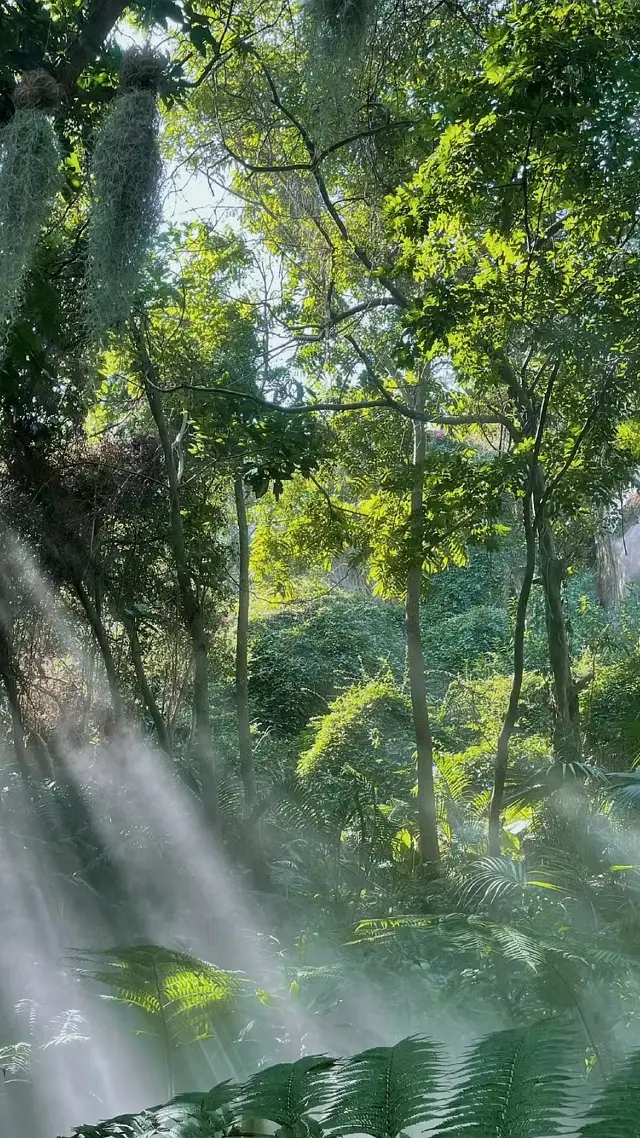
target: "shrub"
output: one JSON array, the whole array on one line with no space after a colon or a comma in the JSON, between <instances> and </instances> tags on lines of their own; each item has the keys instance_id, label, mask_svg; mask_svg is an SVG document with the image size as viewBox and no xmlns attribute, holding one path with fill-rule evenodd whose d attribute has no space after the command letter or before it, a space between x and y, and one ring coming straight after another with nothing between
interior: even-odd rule
<instances>
[{"instance_id":1,"label":"shrub","mask_svg":"<svg viewBox=\"0 0 640 1138\"><path fill-rule=\"evenodd\" d=\"M633 766L640 751L640 652L636 652L632 657L622 662L602 668L588 692L583 698L582 709L582 724L587 745L599 765L612 770L623 770Z\"/></svg>"},{"instance_id":2,"label":"shrub","mask_svg":"<svg viewBox=\"0 0 640 1138\"><path fill-rule=\"evenodd\" d=\"M253 621L251 633L250 695L253 712L263 727L273 727L290 736L299 733L312 718L326 712L329 704L340 692L367 674L376 673L382 661L388 661L394 675L399 678L403 673L405 652L403 616L400 606L382 601L345 594L337 594Z\"/></svg>"},{"instance_id":3,"label":"shrub","mask_svg":"<svg viewBox=\"0 0 640 1138\"><path fill-rule=\"evenodd\" d=\"M480 605L434 624L430 622L425 625L423 636L426 646L426 661L428 670L442 673L444 678L462 674L470 668L474 670L481 662L491 658L494 667L508 668L510 641L505 610L486 605Z\"/></svg>"}]
</instances>

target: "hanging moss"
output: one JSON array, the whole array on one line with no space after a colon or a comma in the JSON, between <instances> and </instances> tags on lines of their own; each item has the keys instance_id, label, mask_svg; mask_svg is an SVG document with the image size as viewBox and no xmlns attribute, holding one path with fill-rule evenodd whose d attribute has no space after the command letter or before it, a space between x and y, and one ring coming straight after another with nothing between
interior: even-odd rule
<instances>
[{"instance_id":1,"label":"hanging moss","mask_svg":"<svg viewBox=\"0 0 640 1138\"><path fill-rule=\"evenodd\" d=\"M145 49L138 49L125 56L121 77L123 92L113 104L97 139L92 162L93 195L88 234L88 306L92 336L102 341L108 331L121 329L127 322L146 253L159 224L161 215L160 184L162 166L158 141L159 119L156 102L156 92L162 73L162 65L157 56Z\"/></svg>"},{"instance_id":2,"label":"hanging moss","mask_svg":"<svg viewBox=\"0 0 640 1138\"><path fill-rule=\"evenodd\" d=\"M33 106L24 95L24 83L16 93L16 102L20 107L0 135L0 348L20 306L26 276L30 267L40 232L51 210L59 184L60 154L52 125L44 111Z\"/></svg>"},{"instance_id":3,"label":"hanging moss","mask_svg":"<svg viewBox=\"0 0 640 1138\"><path fill-rule=\"evenodd\" d=\"M120 70L120 85L123 90L152 90L156 92L160 89L166 69L166 58L148 46L138 48L133 48L125 53Z\"/></svg>"},{"instance_id":4,"label":"hanging moss","mask_svg":"<svg viewBox=\"0 0 640 1138\"><path fill-rule=\"evenodd\" d=\"M38 69L24 74L22 81L16 89L13 98L14 104L17 109L28 108L45 110L54 108L61 99L61 89L55 78L46 71Z\"/></svg>"},{"instance_id":5,"label":"hanging moss","mask_svg":"<svg viewBox=\"0 0 640 1138\"><path fill-rule=\"evenodd\" d=\"M374 0L307 0L307 10L312 23L322 36L336 44L345 47L345 41L352 44L361 39L373 13Z\"/></svg>"}]
</instances>

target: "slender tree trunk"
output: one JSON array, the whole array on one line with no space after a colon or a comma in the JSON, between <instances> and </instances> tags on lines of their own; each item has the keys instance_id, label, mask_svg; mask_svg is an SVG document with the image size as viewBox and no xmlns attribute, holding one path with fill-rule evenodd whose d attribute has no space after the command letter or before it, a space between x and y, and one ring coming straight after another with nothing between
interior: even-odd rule
<instances>
[{"instance_id":1,"label":"slender tree trunk","mask_svg":"<svg viewBox=\"0 0 640 1138\"><path fill-rule=\"evenodd\" d=\"M182 610L190 637L194 664L193 701L195 746L205 812L210 823L217 827L219 822L219 813L215 761L211 738L209 695L209 669L207 640L201 603L191 578L185 544L181 508L180 482L168 425L154 371L142 332L137 332L136 341L140 356L148 404L157 429L164 456L169 489L171 534L171 543Z\"/></svg>"},{"instance_id":2,"label":"slender tree trunk","mask_svg":"<svg viewBox=\"0 0 640 1138\"><path fill-rule=\"evenodd\" d=\"M596 589L598 602L605 610L615 610L624 598L625 592L625 583L623 571L612 534L605 529L603 517L601 520L601 528L595 539L596 559Z\"/></svg>"},{"instance_id":3,"label":"slender tree trunk","mask_svg":"<svg viewBox=\"0 0 640 1138\"><path fill-rule=\"evenodd\" d=\"M242 473L238 471L235 476L234 486L239 546L239 567L238 610L236 636L236 659L235 663L236 695L240 764L246 806L249 813L253 811L257 801L255 773L251 735L248 690L248 640L250 596L249 591L249 533Z\"/></svg>"},{"instance_id":4,"label":"slender tree trunk","mask_svg":"<svg viewBox=\"0 0 640 1138\"><path fill-rule=\"evenodd\" d=\"M11 641L5 629L0 628L0 675L4 686L11 718L14 754L19 772L25 778L28 774L28 764L23 721Z\"/></svg>"},{"instance_id":5,"label":"slender tree trunk","mask_svg":"<svg viewBox=\"0 0 640 1138\"><path fill-rule=\"evenodd\" d=\"M144 705L150 716L154 725L160 746L165 753L170 756L172 751L168 728L150 686L144 667L142 651L134 619L124 613L122 620L128 636L132 661Z\"/></svg>"},{"instance_id":6,"label":"slender tree trunk","mask_svg":"<svg viewBox=\"0 0 640 1138\"><path fill-rule=\"evenodd\" d=\"M423 536L423 495L425 448L425 427L423 422L415 420L413 424L414 443L410 525L412 562L407 575L405 609L408 673L416 747L418 793L417 798L422 863L437 863L440 859L433 768L433 742L428 708L424 658L420 630L420 604L422 588ZM424 388L421 384L417 392L417 409L422 410L424 405Z\"/></svg>"},{"instance_id":7,"label":"slender tree trunk","mask_svg":"<svg viewBox=\"0 0 640 1138\"><path fill-rule=\"evenodd\" d=\"M570 650L567 634L562 589L564 572L562 564L556 553L553 530L544 517L544 505L539 516L538 535L538 546L540 570L544 595L549 659L553 679L555 720L554 727L554 749L557 757L563 761L580 759L581 748L578 693L571 671Z\"/></svg>"},{"instance_id":8,"label":"slender tree trunk","mask_svg":"<svg viewBox=\"0 0 640 1138\"><path fill-rule=\"evenodd\" d=\"M124 717L124 711L120 691L116 666L106 630L98 612L80 577L76 574L73 578L73 586L86 615L102 658L108 684L114 718L117 724L122 724Z\"/></svg>"},{"instance_id":9,"label":"slender tree trunk","mask_svg":"<svg viewBox=\"0 0 640 1138\"><path fill-rule=\"evenodd\" d=\"M513 649L514 669L509 701L498 739L494 769L494 779L489 811L488 834L488 852L490 856L499 856L501 851L500 832L500 823L509 759L509 744L519 716L519 705L524 673L524 646L527 609L535 570L536 546L531 497L528 493L523 502L523 522L526 546L526 562L517 602Z\"/></svg>"}]
</instances>

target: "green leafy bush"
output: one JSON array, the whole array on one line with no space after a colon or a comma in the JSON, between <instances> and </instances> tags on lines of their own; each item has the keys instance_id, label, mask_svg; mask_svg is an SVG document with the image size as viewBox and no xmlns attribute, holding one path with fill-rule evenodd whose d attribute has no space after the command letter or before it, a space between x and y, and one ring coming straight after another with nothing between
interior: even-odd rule
<instances>
[{"instance_id":1,"label":"green leafy bush","mask_svg":"<svg viewBox=\"0 0 640 1138\"><path fill-rule=\"evenodd\" d=\"M435 623L428 621L423 625L427 667L432 672L440 672L444 680L463 673L468 669L475 670L483 660L502 670L509 667L509 657L510 641L506 611L489 605L478 605L466 611Z\"/></svg>"},{"instance_id":2,"label":"green leafy bush","mask_svg":"<svg viewBox=\"0 0 640 1138\"><path fill-rule=\"evenodd\" d=\"M324 714L330 702L346 687L377 671L382 661L389 661L393 673L398 677L403 673L405 655L403 616L400 606L382 601L340 593L253 621L251 632L250 695L253 712L263 727L274 727L288 735L298 734L312 717Z\"/></svg>"},{"instance_id":3,"label":"green leafy bush","mask_svg":"<svg viewBox=\"0 0 640 1138\"><path fill-rule=\"evenodd\" d=\"M471 554L468 565L460 567L453 566L442 572L429 576L424 607L430 619L459 615L477 606L504 606L506 595L505 582L509 556L505 553L488 553L484 551L476 551Z\"/></svg>"},{"instance_id":4,"label":"green leafy bush","mask_svg":"<svg viewBox=\"0 0 640 1138\"><path fill-rule=\"evenodd\" d=\"M640 752L640 653L635 653L632 657L620 663L607 666L601 669L583 699L582 706L582 724L587 745L597 763L609 770L626 770L635 763Z\"/></svg>"},{"instance_id":5,"label":"green leafy bush","mask_svg":"<svg viewBox=\"0 0 640 1138\"><path fill-rule=\"evenodd\" d=\"M447 750L464 750L470 746L481 745L494 749L508 703L512 677L508 675L493 675L486 678L470 679L458 678L451 683L444 701L434 722L434 728L442 738ZM549 737L551 732L551 712L548 681L546 677L536 672L526 672L523 681L519 719L515 737L531 735Z\"/></svg>"},{"instance_id":6,"label":"green leafy bush","mask_svg":"<svg viewBox=\"0 0 640 1138\"><path fill-rule=\"evenodd\" d=\"M299 756L298 771L304 777L310 777L326 768L334 771L341 768L365 771L373 777L377 771L385 768L393 774L398 765L405 767L409 765L414 744L409 699L396 688L391 675L350 687L333 701L326 715L315 720L311 727L314 742Z\"/></svg>"}]
</instances>

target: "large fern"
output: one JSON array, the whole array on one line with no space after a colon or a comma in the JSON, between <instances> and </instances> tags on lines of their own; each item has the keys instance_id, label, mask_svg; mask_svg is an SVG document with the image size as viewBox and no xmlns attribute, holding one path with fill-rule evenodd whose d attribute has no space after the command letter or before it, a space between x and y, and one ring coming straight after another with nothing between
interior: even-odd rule
<instances>
[{"instance_id":1,"label":"large fern","mask_svg":"<svg viewBox=\"0 0 640 1138\"><path fill-rule=\"evenodd\" d=\"M574 1034L547 1022L532 1027L498 1032L481 1040L471 1050L460 1067L461 1084L446 1107L449 1088L441 1085L441 1062L437 1046L420 1038L405 1039L393 1047L373 1048L340 1063L322 1056L308 1056L296 1063L282 1064L260 1071L239 1089L223 1083L205 1095L181 1095L164 1106L78 1129L75 1134L84 1138L133 1138L140 1135L162 1135L166 1138L216 1138L223 1133L235 1132L230 1120L251 1116L274 1122L288 1138L324 1132L334 1136L362 1133L377 1138L395 1138L409 1127L434 1121L440 1112L439 1134L502 1138L545 1138L556 1133L566 1110ZM630 1138L637 1130L616 1129L601 1138ZM595 1107L590 1121L596 1126L601 1116ZM635 1088L637 1069L626 1068ZM595 1130L583 1138L600 1138Z\"/></svg>"},{"instance_id":2,"label":"large fern","mask_svg":"<svg viewBox=\"0 0 640 1138\"><path fill-rule=\"evenodd\" d=\"M407 1038L390 1047L376 1047L355 1056L341 1065L336 1071L334 1100L325 1124L334 1135L367 1134L377 1138L394 1138L409 1127L429 1121L433 1116L438 1091L441 1062L438 1050L434 1044L421 1038Z\"/></svg>"},{"instance_id":3,"label":"large fern","mask_svg":"<svg viewBox=\"0 0 640 1138\"><path fill-rule=\"evenodd\" d=\"M566 1031L559 1031L546 1021L536 1026L495 1032L474 1045L467 1055L461 1070L462 1082L447 1109L446 1116L438 1127L438 1133L456 1138L484 1138L489 1134L494 1138L538 1138L558 1134L568 1102L568 1092L570 1080Z\"/></svg>"},{"instance_id":4,"label":"large fern","mask_svg":"<svg viewBox=\"0 0 640 1138\"><path fill-rule=\"evenodd\" d=\"M580 1130L580 1138L636 1138L640 1131L640 1121L638 1111L640 1100L640 1051L635 1051L607 1082L591 1106L586 1119Z\"/></svg>"},{"instance_id":5,"label":"large fern","mask_svg":"<svg viewBox=\"0 0 640 1138\"><path fill-rule=\"evenodd\" d=\"M152 944L129 947L118 947L94 952L76 953L74 958L79 974L100 984L113 992L112 999L138 1008L158 1021L162 1033L175 1045L192 1041L212 1034L215 1015L234 1003L247 982L239 974L224 970L188 954Z\"/></svg>"},{"instance_id":6,"label":"large fern","mask_svg":"<svg viewBox=\"0 0 640 1138\"><path fill-rule=\"evenodd\" d=\"M249 1079L242 1090L236 1103L239 1114L271 1121L291 1131L312 1111L318 1111L326 1104L331 1090L326 1076L336 1061L325 1056L304 1056L296 1062L273 1065L259 1072Z\"/></svg>"},{"instance_id":7,"label":"large fern","mask_svg":"<svg viewBox=\"0 0 640 1138\"><path fill-rule=\"evenodd\" d=\"M30 1042L22 1041L17 1043L6 1046L0 1048L0 1070L6 1080L23 1080L27 1078L30 1072L32 1055L32 1046Z\"/></svg>"}]
</instances>

